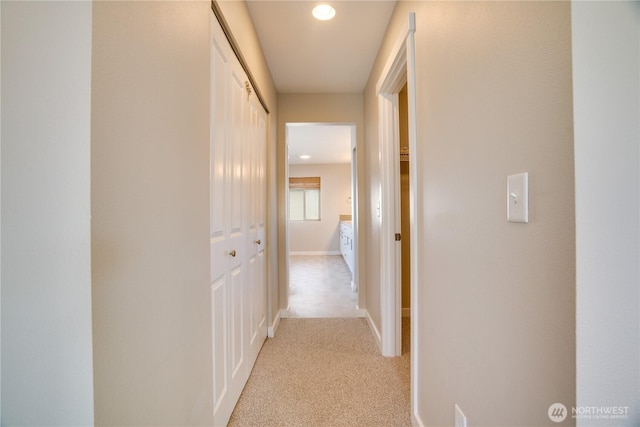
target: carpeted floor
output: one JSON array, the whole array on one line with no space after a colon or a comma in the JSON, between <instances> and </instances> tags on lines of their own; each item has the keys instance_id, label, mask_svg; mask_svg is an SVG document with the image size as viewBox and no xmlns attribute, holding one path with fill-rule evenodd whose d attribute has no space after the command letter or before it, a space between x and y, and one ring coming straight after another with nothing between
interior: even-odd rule
<instances>
[{"instance_id":1,"label":"carpeted floor","mask_svg":"<svg viewBox=\"0 0 640 427\"><path fill-rule=\"evenodd\" d=\"M267 340L264 345L229 423L231 427L331 426L340 427L354 426L371 427L410 426L410 355L408 349L408 318L403 327L403 356L394 358L386 358L381 356L365 320L360 318L302 319L282 319L275 338Z\"/></svg>"}]
</instances>

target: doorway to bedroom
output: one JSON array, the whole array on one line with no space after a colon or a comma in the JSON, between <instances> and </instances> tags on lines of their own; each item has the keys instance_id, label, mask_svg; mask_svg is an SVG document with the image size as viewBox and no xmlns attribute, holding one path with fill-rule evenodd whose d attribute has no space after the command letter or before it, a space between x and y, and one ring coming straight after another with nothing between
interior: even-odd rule
<instances>
[{"instance_id":1,"label":"doorway to bedroom","mask_svg":"<svg viewBox=\"0 0 640 427\"><path fill-rule=\"evenodd\" d=\"M357 260L357 225L355 173L355 125L330 123L286 123L287 156L287 223L289 275L288 298L289 304L288 317L358 317Z\"/></svg>"}]
</instances>

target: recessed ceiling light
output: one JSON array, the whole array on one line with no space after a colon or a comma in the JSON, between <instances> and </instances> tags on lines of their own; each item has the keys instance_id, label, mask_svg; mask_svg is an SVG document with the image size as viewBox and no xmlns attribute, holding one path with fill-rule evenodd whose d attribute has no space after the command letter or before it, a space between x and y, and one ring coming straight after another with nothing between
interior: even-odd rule
<instances>
[{"instance_id":1,"label":"recessed ceiling light","mask_svg":"<svg viewBox=\"0 0 640 427\"><path fill-rule=\"evenodd\" d=\"M312 13L315 18L319 20L330 20L335 16L336 12L334 8L327 4L320 4L313 9Z\"/></svg>"},{"instance_id":2,"label":"recessed ceiling light","mask_svg":"<svg viewBox=\"0 0 640 427\"><path fill-rule=\"evenodd\" d=\"M306 155L300 155L299 158L302 159L307 160L305 159L310 159L311 157L312 156L308 155L304 154Z\"/></svg>"}]
</instances>

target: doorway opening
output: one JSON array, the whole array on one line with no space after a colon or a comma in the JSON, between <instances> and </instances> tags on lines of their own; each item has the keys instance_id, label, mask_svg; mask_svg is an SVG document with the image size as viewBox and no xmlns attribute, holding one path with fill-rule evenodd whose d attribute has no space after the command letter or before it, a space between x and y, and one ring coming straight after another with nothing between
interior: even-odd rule
<instances>
[{"instance_id":1,"label":"doorway opening","mask_svg":"<svg viewBox=\"0 0 640 427\"><path fill-rule=\"evenodd\" d=\"M397 356L401 354L402 316L401 220L400 203L400 172L399 95L405 84L407 89L407 134L409 153L416 155L416 127L415 50L414 36L415 28L415 15L410 13L384 69L376 88L378 96L381 173L381 214L383 219L381 234L381 264L380 269L381 287L381 351L384 356ZM415 237L410 243L410 256L415 261L410 263L411 323L411 349L412 357L416 357L417 313L415 309L417 294L417 258L418 247ZM416 198L419 184L415 162L409 162L410 231L413 236L419 236L417 216ZM413 368L412 377L417 373Z\"/></svg>"},{"instance_id":2,"label":"doorway opening","mask_svg":"<svg viewBox=\"0 0 640 427\"><path fill-rule=\"evenodd\" d=\"M357 242L357 206L355 125L339 123L287 123L285 127L287 164L286 172L287 200L286 208L287 268L289 272L287 317L358 317Z\"/></svg>"},{"instance_id":3,"label":"doorway opening","mask_svg":"<svg viewBox=\"0 0 640 427\"><path fill-rule=\"evenodd\" d=\"M410 351L410 329L411 285L411 241L412 237L410 219L410 163L408 109L408 98L407 85L406 82L398 94L398 98L399 170L400 217L401 246L400 250L401 256L400 270L401 280L401 338L401 355Z\"/></svg>"}]
</instances>

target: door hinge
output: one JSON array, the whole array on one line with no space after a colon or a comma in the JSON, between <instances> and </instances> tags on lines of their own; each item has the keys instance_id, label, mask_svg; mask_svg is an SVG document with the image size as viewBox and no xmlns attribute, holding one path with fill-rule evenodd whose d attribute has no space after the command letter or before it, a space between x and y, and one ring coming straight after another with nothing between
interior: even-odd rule
<instances>
[{"instance_id":1,"label":"door hinge","mask_svg":"<svg viewBox=\"0 0 640 427\"><path fill-rule=\"evenodd\" d=\"M401 235L400 233L396 233L395 236L395 241L401 241Z\"/></svg>"}]
</instances>

